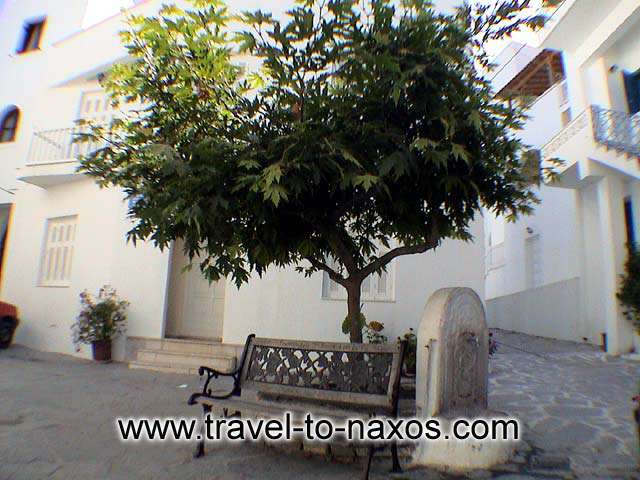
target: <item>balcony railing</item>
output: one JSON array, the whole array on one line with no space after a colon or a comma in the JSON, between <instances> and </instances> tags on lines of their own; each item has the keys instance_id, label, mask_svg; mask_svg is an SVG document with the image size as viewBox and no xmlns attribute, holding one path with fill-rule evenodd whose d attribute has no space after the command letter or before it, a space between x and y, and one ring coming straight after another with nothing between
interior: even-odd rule
<instances>
[{"instance_id":1,"label":"balcony railing","mask_svg":"<svg viewBox=\"0 0 640 480\"><path fill-rule=\"evenodd\" d=\"M77 142L78 135L82 132L88 131L87 127L72 127L66 128L34 132L27 160L27 164L42 164L73 160L90 153L104 146L104 141L89 141Z\"/></svg>"},{"instance_id":2,"label":"balcony railing","mask_svg":"<svg viewBox=\"0 0 640 480\"><path fill-rule=\"evenodd\" d=\"M610 110L594 105L579 115L554 137L543 148L543 159L547 160L555 157L560 149L577 135L585 133L590 128L590 135L596 143L605 147L626 155L640 157L640 114L631 116L623 112Z\"/></svg>"},{"instance_id":3,"label":"balcony railing","mask_svg":"<svg viewBox=\"0 0 640 480\"><path fill-rule=\"evenodd\" d=\"M592 106L592 121L595 141L604 146L632 156L640 157L640 115L630 116L623 112L609 110L596 106Z\"/></svg>"}]
</instances>

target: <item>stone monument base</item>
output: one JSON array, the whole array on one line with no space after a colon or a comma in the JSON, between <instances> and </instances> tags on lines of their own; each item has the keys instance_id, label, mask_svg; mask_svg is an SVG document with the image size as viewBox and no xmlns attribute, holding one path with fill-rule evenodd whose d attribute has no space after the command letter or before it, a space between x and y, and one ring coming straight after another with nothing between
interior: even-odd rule
<instances>
[{"instance_id":1,"label":"stone monument base","mask_svg":"<svg viewBox=\"0 0 640 480\"><path fill-rule=\"evenodd\" d=\"M488 439L482 440L468 439L462 440L451 438L447 439L431 440L424 439L417 444L410 467L429 467L444 471L456 473L462 473L466 471L478 469L487 469L496 465L509 462L513 456L520 442L516 441L494 440ZM435 417L439 420L442 432L451 432L451 423L458 418L472 419L466 416L462 415L455 417ZM506 418L503 413L486 411L481 415L474 415L475 418ZM522 438L522 430L520 425L519 438Z\"/></svg>"}]
</instances>

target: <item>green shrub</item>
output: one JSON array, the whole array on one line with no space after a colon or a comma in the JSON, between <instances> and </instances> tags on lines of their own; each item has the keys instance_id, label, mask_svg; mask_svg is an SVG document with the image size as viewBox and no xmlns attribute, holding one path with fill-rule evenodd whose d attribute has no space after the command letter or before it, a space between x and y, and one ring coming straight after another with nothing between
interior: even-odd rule
<instances>
[{"instance_id":1,"label":"green shrub","mask_svg":"<svg viewBox=\"0 0 640 480\"><path fill-rule=\"evenodd\" d=\"M371 344L383 344L388 342L388 337L383 334L381 330L384 330L384 325L382 322L372 321L365 325L364 330L367 341Z\"/></svg>"},{"instance_id":2,"label":"green shrub","mask_svg":"<svg viewBox=\"0 0 640 480\"><path fill-rule=\"evenodd\" d=\"M625 272L622 276L622 281L617 296L619 300L625 309L624 313L628 319L632 322L637 332L640 333L640 254L636 247L630 247L628 257L625 266Z\"/></svg>"},{"instance_id":3,"label":"green shrub","mask_svg":"<svg viewBox=\"0 0 640 480\"><path fill-rule=\"evenodd\" d=\"M417 352L417 337L412 327L404 334L402 339L407 341L407 344L404 356L404 365L407 373L412 374L416 374Z\"/></svg>"}]
</instances>

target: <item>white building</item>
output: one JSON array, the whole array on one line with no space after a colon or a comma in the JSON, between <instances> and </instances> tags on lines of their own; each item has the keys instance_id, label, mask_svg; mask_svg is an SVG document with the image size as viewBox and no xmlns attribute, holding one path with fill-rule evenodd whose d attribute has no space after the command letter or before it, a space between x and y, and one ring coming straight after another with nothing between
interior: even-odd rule
<instances>
[{"instance_id":1,"label":"white building","mask_svg":"<svg viewBox=\"0 0 640 480\"><path fill-rule=\"evenodd\" d=\"M532 334L604 345L611 353L623 353L634 349L634 333L615 297L626 256L626 244L640 239L640 0L566 0L554 14L552 21L541 33L539 48L519 47L503 55L504 66L495 80L497 90L523 93L537 97L522 135L525 142L542 151L543 162L557 157L565 163L558 169L561 177L556 184L542 186L539 193L542 202L533 215L511 224L492 217L487 220L487 268L486 299L491 325ZM636 352L640 345L635 335Z\"/></svg>"},{"instance_id":2,"label":"white building","mask_svg":"<svg viewBox=\"0 0 640 480\"><path fill-rule=\"evenodd\" d=\"M15 342L43 350L74 353L70 328L79 310L79 293L85 289L93 292L108 283L130 302L127 338L116 342L115 358L136 358L142 364L171 365L185 368L203 363L202 358L182 354L196 352L219 356L223 365L228 365L229 345L241 344L249 333L276 337L347 341L340 328L346 313L346 303L320 273L307 279L290 269L271 269L262 279L254 278L239 290L232 284L222 281L210 287L196 268L184 275L179 272L186 262L179 247L162 252L147 243L135 247L125 243L127 207L119 190L98 188L92 180L76 172L78 149L85 148L71 143L75 119L108 119L114 114L97 80L99 74L126 55L116 33L124 27L122 12L83 29L87 0L6 0L0 12L3 84L0 90L0 109L19 109L17 130L8 127L6 141L0 144L0 184L5 190L0 201L14 206L3 270L1 299L18 305L22 319ZM484 295L483 241L472 244L449 241L435 253L396 259L384 278L372 277L364 290L366 318L383 322L391 339L418 324L424 304L433 291L444 286L469 286ZM151 14L162 2L149 0L132 7L135 13ZM473 234L480 240L484 235L481 220L473 225ZM231 3L231 7L256 8L248 1ZM170 341L175 338L196 340Z\"/></svg>"}]
</instances>

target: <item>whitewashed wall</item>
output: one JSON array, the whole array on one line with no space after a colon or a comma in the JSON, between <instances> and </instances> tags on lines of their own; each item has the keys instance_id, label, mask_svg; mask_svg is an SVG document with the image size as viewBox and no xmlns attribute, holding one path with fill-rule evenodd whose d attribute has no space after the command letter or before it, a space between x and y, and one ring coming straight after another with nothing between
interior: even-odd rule
<instances>
[{"instance_id":1,"label":"whitewashed wall","mask_svg":"<svg viewBox=\"0 0 640 480\"><path fill-rule=\"evenodd\" d=\"M346 313L346 301L322 299L322 274L316 274L308 279L291 269L270 269L262 279L254 278L238 290L235 285L229 284L226 289L223 340L229 343L242 343L250 332L261 336L338 341L346 341L347 337L341 333L341 325ZM456 241L447 241L434 252L397 258L395 278L395 302L365 302L363 311L368 321L375 320L385 323L385 334L391 339L403 334L410 327L417 328L425 304L430 295L439 288L454 286L472 287L483 298L484 290L483 251L483 222L479 220L473 223L472 232L477 241L472 243Z\"/></svg>"},{"instance_id":2,"label":"whitewashed wall","mask_svg":"<svg viewBox=\"0 0 640 480\"><path fill-rule=\"evenodd\" d=\"M168 253L162 253L146 243L134 247L125 243L126 224L123 220L125 211L122 196L116 189L98 189L92 180L84 180L60 185L46 190L33 186L23 186L18 193L14 221L8 247L7 264L2 293L3 300L16 304L20 311L21 324L17 332L16 342L41 350L74 353L70 327L78 313L80 305L78 295L84 288L95 293L103 284L111 284L123 298L131 302L128 334L158 337L162 335L162 324L167 275ZM69 287L39 287L39 271L44 241L46 219L77 214L78 222Z\"/></svg>"},{"instance_id":3,"label":"whitewashed wall","mask_svg":"<svg viewBox=\"0 0 640 480\"><path fill-rule=\"evenodd\" d=\"M492 325L542 335L601 344L603 333L607 333L610 352L622 353L632 348L632 332L629 324L622 316L615 295L625 255L624 197L638 190L638 173L621 155L576 144L565 160L572 164L578 161L582 174L588 177L574 190L544 187L540 191L541 204L532 215L513 225L504 225L494 218L489 223L489 231L504 239L504 265L487 273L488 322ZM633 71L640 67L640 4L635 0L567 1L560 9L551 32L544 32L542 48L562 49L569 92L569 100L574 118L593 105L625 112L627 107L621 70ZM536 147L544 146L555 132L560 132L559 110L550 99L549 92L535 104L524 132L524 139ZM523 247L528 234L541 234L542 248L542 280L539 288L530 288L524 276L526 257Z\"/></svg>"},{"instance_id":4,"label":"whitewashed wall","mask_svg":"<svg viewBox=\"0 0 640 480\"><path fill-rule=\"evenodd\" d=\"M0 106L17 104L22 113L17 142L0 146L0 187L15 189L15 195L0 193L0 203L8 201L16 204L8 242L1 298L18 305L22 322L15 341L34 348L74 354L70 328L79 310L79 294L84 288L94 292L108 282L130 303L128 335L160 338L164 334L169 256L148 245L126 245L124 237L129 225L125 218L126 207L118 190L98 190L91 179L81 179L46 189L16 181L16 169L24 165L34 131L69 127L77 117L81 93L97 88L96 74L125 55L116 34L122 27L123 15L108 18L84 31L79 31L87 0L6 0L1 13L0 48L7 52L14 51L24 21L32 17L48 16L42 51L19 55L0 56L0 69L9 79L0 90ZM346 311L344 302L322 300L321 275L308 279L289 269L269 272L265 279L255 281L239 290L231 286L227 290L224 332L224 341L242 342L247 333L254 331L262 335L302 338L346 339L339 330ZM401 334L409 327L416 326L427 298L435 289L446 286L470 286L483 296L483 240L482 221L473 224L477 243L446 242L437 253L401 258L396 266L396 302L366 302L365 313L370 320L384 321L390 338ZM78 230L69 287L42 287L37 284L47 218L78 214ZM136 6L134 13L152 13L162 2L152 0ZM234 3L236 9L261 7L259 1L248 0ZM122 358L123 348L121 343L116 345L115 358ZM288 6L283 2L274 7L281 12ZM88 356L85 348L79 355Z\"/></svg>"},{"instance_id":5,"label":"whitewashed wall","mask_svg":"<svg viewBox=\"0 0 640 480\"><path fill-rule=\"evenodd\" d=\"M60 66L49 62L48 52L52 44L80 27L85 10L85 0L5 0L0 9L0 72L2 72L2 88L0 88L0 115L11 105L17 106L21 113L16 142L0 143L0 188L9 190L16 188L16 169L24 163L33 129L34 122L52 111L40 100L49 85L47 81L51 76L51 72ZM15 53L23 34L24 22L47 15L47 22L42 41L42 50L19 54ZM0 203L12 203L15 198L4 190L0 190ZM68 64L73 59L66 59Z\"/></svg>"},{"instance_id":6,"label":"whitewashed wall","mask_svg":"<svg viewBox=\"0 0 640 480\"><path fill-rule=\"evenodd\" d=\"M578 276L577 222L576 217L577 208L575 191L543 185L535 191L540 201L531 215L522 217L514 224L488 214L487 235L487 252L502 242L503 262L493 268L488 268L486 280L486 298L489 299L522 291L527 288L525 276L525 240L533 235L539 235L542 246L542 284L549 284L571 279ZM557 85L542 96L533 104L524 128L519 135L526 144L539 149L562 129L559 106L561 85Z\"/></svg>"}]
</instances>

